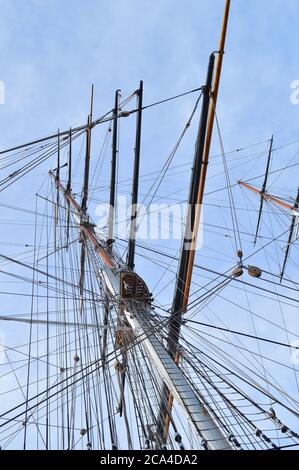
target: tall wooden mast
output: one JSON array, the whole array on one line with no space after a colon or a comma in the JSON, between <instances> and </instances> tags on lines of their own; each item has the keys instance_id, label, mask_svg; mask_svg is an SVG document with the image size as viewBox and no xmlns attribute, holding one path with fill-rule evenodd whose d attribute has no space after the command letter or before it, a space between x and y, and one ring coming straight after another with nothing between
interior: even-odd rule
<instances>
[{"instance_id":1,"label":"tall wooden mast","mask_svg":"<svg viewBox=\"0 0 299 470\"><path fill-rule=\"evenodd\" d=\"M195 253L201 216L201 208L203 200L208 163L217 101L222 67L229 13L230 5L230 0L226 0L218 53L212 88L211 86L214 63L214 54L211 54L206 84L203 90L203 98L201 118L190 185L188 213L186 219L185 234L180 256L177 280L171 314L168 338L168 351L177 364L180 362L180 355L178 346L182 316L187 309L194 262ZM163 442L167 440L168 433L170 422L170 414L173 402L173 397L165 384L162 393L159 422L163 430L162 435Z\"/></svg>"},{"instance_id":2,"label":"tall wooden mast","mask_svg":"<svg viewBox=\"0 0 299 470\"><path fill-rule=\"evenodd\" d=\"M189 293L193 269L196 246L201 215L201 209L203 200L207 171L207 167L209 160L210 149L213 131L214 121L217 102L220 82L223 58L224 53L227 29L230 5L230 0L226 0L221 34L216 64L211 97L212 106L210 107L205 145L203 159L201 166L199 187L196 210L194 227L192 239L191 254L189 261L188 270L185 284L184 295L184 308L187 308L189 297Z\"/></svg>"},{"instance_id":3,"label":"tall wooden mast","mask_svg":"<svg viewBox=\"0 0 299 470\"><path fill-rule=\"evenodd\" d=\"M207 125L210 102L210 97L214 66L215 56L214 53L210 56L206 82L203 88L202 108L199 128L196 145L191 178L185 227L185 232L180 254L179 265L171 314L170 328L168 342L168 348L172 357L175 357L180 329L180 319L186 305L185 300L185 289L186 279L189 267L192 247L192 236L195 225L195 214L196 216L198 193L200 188L199 184L202 168Z\"/></svg>"}]
</instances>

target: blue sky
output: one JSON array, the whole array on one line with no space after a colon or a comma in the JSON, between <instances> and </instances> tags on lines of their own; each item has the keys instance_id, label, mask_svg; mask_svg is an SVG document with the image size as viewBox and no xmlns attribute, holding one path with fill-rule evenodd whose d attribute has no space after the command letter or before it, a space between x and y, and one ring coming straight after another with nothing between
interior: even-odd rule
<instances>
[{"instance_id":1,"label":"blue sky","mask_svg":"<svg viewBox=\"0 0 299 470\"><path fill-rule=\"evenodd\" d=\"M224 5L224 0L147 1L59 0L0 0L0 78L6 85L6 103L0 106L0 148L4 149L69 127L85 123L87 114L91 82L95 85L95 115L100 115L113 106L115 88L121 88L125 95L137 88L140 79L144 80L144 104L201 86L204 82L209 54L217 49ZM219 100L218 113L225 149L229 150L267 140L274 134L276 146L299 139L299 107L290 103L291 82L299 78L298 43L298 0L282 0L240 1L232 0ZM142 142L142 173L160 169L188 118L194 103L193 95L145 114ZM0 196L0 203L13 202L24 207L34 207L34 195L51 165L47 162L41 169ZM124 176L131 175L133 126L124 124L122 135L121 169ZM227 241L218 246L219 240L213 236L210 244L224 256L217 262L205 258L207 265L223 270L234 263L233 250ZM24 228L22 233L5 225L1 225L1 240L19 241L26 236L32 242L32 232ZM176 163L192 161L196 124L178 156ZM244 330L248 326L238 312L216 303L216 307L228 314L226 320L236 327ZM293 173L280 179L278 188L293 196L299 183ZM177 176L169 182L170 188L182 188L181 198L186 196L190 170L184 175ZM266 160L262 159L255 168L245 166L241 172L232 171L232 178L236 179L247 174L253 176L262 172ZM291 158L296 149L286 150L277 156L276 167L280 167ZM12 312L17 308L18 299L11 299L5 302L5 308ZM155 282L151 269L140 265L149 283ZM296 324L295 311L290 308L287 313L290 327ZM100 132L94 140L94 157L99 152L101 136ZM222 186L218 177L207 184L210 190ZM261 322L259 332L276 335ZM268 308L254 299L253 306L261 311ZM220 216L216 211L206 215L209 222ZM240 223L244 229L247 222L245 214L240 213ZM219 153L219 142L214 139L212 152ZM274 311L277 322L281 322L280 311ZM169 302L173 285L167 292ZM6 217L13 215L2 209ZM23 312L29 310L27 305L22 307ZM108 172L102 175L106 182ZM203 255L212 255L208 249ZM289 378L281 376L282 382ZM250 222L254 228L254 218Z\"/></svg>"},{"instance_id":2,"label":"blue sky","mask_svg":"<svg viewBox=\"0 0 299 470\"><path fill-rule=\"evenodd\" d=\"M87 0L84 4L80 1L1 0L1 50L0 54L1 78L5 83L7 92L6 105L0 109L1 129L1 146L56 130L57 125L64 127L85 120L90 84L94 81L96 88L96 109L99 113L111 105L114 89L132 90L140 79L144 80L146 101L195 87L203 82L209 53L217 47L224 1L220 0L206 1L153 1L116 0L112 2ZM298 110L289 104L290 82L299 76L297 54L297 33L296 20L299 4L294 0L264 0L258 3L252 0L247 2L232 1L219 110L225 115L226 139L238 137L250 141L256 137L261 140L272 132L283 135L296 131L298 123Z\"/></svg>"}]
</instances>

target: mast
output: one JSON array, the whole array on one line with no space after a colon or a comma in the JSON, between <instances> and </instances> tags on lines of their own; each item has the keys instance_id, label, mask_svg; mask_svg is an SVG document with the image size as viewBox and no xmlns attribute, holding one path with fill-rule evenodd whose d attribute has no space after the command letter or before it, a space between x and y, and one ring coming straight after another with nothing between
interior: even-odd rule
<instances>
[{"instance_id":1,"label":"mast","mask_svg":"<svg viewBox=\"0 0 299 470\"><path fill-rule=\"evenodd\" d=\"M288 204L282 200L270 194L265 191L265 186L260 190L246 183L238 180L238 184L248 189L256 194L260 195L262 201L267 200L265 201L270 201L289 211L292 216L292 219L288 239L285 255L281 272L280 277L280 282L282 282L289 254L297 219L298 219L299 215L299 187L298 190L296 199L294 205Z\"/></svg>"},{"instance_id":2,"label":"mast","mask_svg":"<svg viewBox=\"0 0 299 470\"><path fill-rule=\"evenodd\" d=\"M89 181L90 159L91 143L91 129L93 110L94 85L92 84L91 92L90 107L90 113L88 117L87 123L86 134L86 144L85 163L84 178L82 196L82 200L81 205L83 212L86 212L87 208L88 195Z\"/></svg>"},{"instance_id":3,"label":"mast","mask_svg":"<svg viewBox=\"0 0 299 470\"><path fill-rule=\"evenodd\" d=\"M196 205L199 188L199 182L205 142L209 107L210 105L210 96L215 57L213 52L210 57L209 62L206 83L203 89L203 98L200 122L194 157L190 186L184 236L180 254L178 271L170 319L169 330L167 341L168 352L178 365L180 359L180 355L178 351L178 345L181 326L181 317L184 312L185 302L185 285L191 253L190 248L191 239L194 228ZM173 403L173 396L169 391L165 383L163 388L158 421L158 432L163 442L167 441L168 432L170 423L170 413Z\"/></svg>"},{"instance_id":4,"label":"mast","mask_svg":"<svg viewBox=\"0 0 299 470\"><path fill-rule=\"evenodd\" d=\"M59 192L57 189L56 202L56 203L54 211L54 248L56 251L57 239L57 226L58 222L59 202ZM60 175L60 131L58 128L57 139L57 159L56 174L56 178L59 179Z\"/></svg>"},{"instance_id":5,"label":"mast","mask_svg":"<svg viewBox=\"0 0 299 470\"><path fill-rule=\"evenodd\" d=\"M193 269L195 252L199 226L201 215L201 208L203 200L206 177L208 163L214 123L215 114L218 96L225 45L229 14L230 4L230 0L226 0L221 33L214 78L211 96L212 105L209 110L209 114L206 139L200 177L199 189L196 209L193 235L192 240L192 246L184 292L184 295L185 309L188 303L191 280Z\"/></svg>"},{"instance_id":6,"label":"mast","mask_svg":"<svg viewBox=\"0 0 299 470\"><path fill-rule=\"evenodd\" d=\"M68 165L68 178L66 190L69 194L71 192L72 180L71 182L72 176L72 131L70 127L69 136L69 144ZM69 243L70 229L70 206L68 201L67 203L67 221L66 238L66 242L67 248Z\"/></svg>"},{"instance_id":7,"label":"mast","mask_svg":"<svg viewBox=\"0 0 299 470\"><path fill-rule=\"evenodd\" d=\"M265 176L261 192L261 197L259 212L258 219L255 236L254 241L254 246L256 243L260 226L261 219L264 200L262 196L265 193L267 185L268 176L270 167L270 163L272 154L273 140L273 134L270 141L270 146L268 156L266 169Z\"/></svg>"},{"instance_id":8,"label":"mast","mask_svg":"<svg viewBox=\"0 0 299 470\"><path fill-rule=\"evenodd\" d=\"M107 245L98 240L94 228L91 224L84 224L81 229L81 222L83 215L83 209L76 201L71 194L67 193L63 185L55 177L51 171L50 175L54 180L57 187L66 200L68 200L73 210L72 213L79 230L83 231L84 235L91 243L94 249L101 259L103 264L99 274L110 295L114 298L122 298L122 313L138 341L142 341L147 353L172 394L181 406L185 414L202 440L204 448L215 450L228 450L234 446L229 440L229 435L225 436L216 420L203 405L203 403L199 397L199 391L195 392L183 372L174 361L170 358L167 350L156 335L151 322L152 312L150 297L135 301L133 306L130 298L123 297L122 288L122 272L117 267L116 263L107 249ZM137 276L134 272L129 275ZM138 278L143 283L145 282Z\"/></svg>"},{"instance_id":9,"label":"mast","mask_svg":"<svg viewBox=\"0 0 299 470\"><path fill-rule=\"evenodd\" d=\"M298 208L297 209L296 204L294 205L287 204L287 203L272 195L266 192L262 192L262 191L252 186L247 183L240 181L236 182L241 186L242 186L259 195L265 200L271 201L283 208L289 210L293 215L297 215L298 217L299 213Z\"/></svg>"},{"instance_id":10,"label":"mast","mask_svg":"<svg viewBox=\"0 0 299 470\"><path fill-rule=\"evenodd\" d=\"M118 114L119 106L120 90L116 90L115 95L115 103L113 113L113 125L112 148L111 171L110 194L110 200L108 220L108 233L107 244L109 248L110 253L112 252L114 220L116 184L116 174L118 151ZM106 355L108 332L106 327L103 332L102 343L102 348L101 355L103 366L104 368L106 361ZM110 310L109 298L107 294L104 305L104 314L103 323L107 328Z\"/></svg>"},{"instance_id":11,"label":"mast","mask_svg":"<svg viewBox=\"0 0 299 470\"><path fill-rule=\"evenodd\" d=\"M86 135L86 146L85 161L84 178L82 194L82 201L81 203L82 215L86 214L87 208L88 197L89 183L90 163L91 141L91 129L93 110L94 84L92 85L91 92L90 107L90 111L87 122ZM80 295L82 295L84 286L85 268L85 264L86 252L84 232L85 231L81 231L81 247L80 270Z\"/></svg>"},{"instance_id":12,"label":"mast","mask_svg":"<svg viewBox=\"0 0 299 470\"><path fill-rule=\"evenodd\" d=\"M212 89L211 84L213 74L214 60L214 54L210 55L210 60L207 77L206 84L203 90L203 96L202 111L199 131L190 186L188 212L186 223L184 240L181 250L177 280L171 314L168 338L168 351L177 364L180 362L180 354L178 348L179 337L181 328L181 319L183 314L187 310L197 240L206 178L215 114L219 88L225 44L229 13L230 5L230 0L226 0L216 66ZM161 401L159 422L161 435L164 442L167 440L170 423L170 414L173 403L173 396L167 389L167 385L164 384Z\"/></svg>"},{"instance_id":13,"label":"mast","mask_svg":"<svg viewBox=\"0 0 299 470\"><path fill-rule=\"evenodd\" d=\"M56 176L58 180L60 176L60 131L58 128L57 141L57 161Z\"/></svg>"},{"instance_id":14,"label":"mast","mask_svg":"<svg viewBox=\"0 0 299 470\"><path fill-rule=\"evenodd\" d=\"M110 247L113 242L113 229L114 219L115 201L116 179L116 171L117 163L118 147L117 149L118 141L118 112L119 104L120 90L116 90L115 97L115 105L113 113L113 126L112 149L111 172L110 195L110 201L108 221L108 237L107 242Z\"/></svg>"},{"instance_id":15,"label":"mast","mask_svg":"<svg viewBox=\"0 0 299 470\"><path fill-rule=\"evenodd\" d=\"M72 130L70 127L69 134L69 146L68 165L68 179L66 191L71 192L71 187L72 183L71 178L72 180Z\"/></svg>"},{"instance_id":16,"label":"mast","mask_svg":"<svg viewBox=\"0 0 299 470\"><path fill-rule=\"evenodd\" d=\"M293 238L293 235L295 228L296 221L298 217L298 214L297 216L293 214L290 228L286 251L282 268L280 278L280 282L282 282L288 258ZM299 188L298 188L296 200L294 206L293 210L298 210L299 206Z\"/></svg>"},{"instance_id":17,"label":"mast","mask_svg":"<svg viewBox=\"0 0 299 470\"><path fill-rule=\"evenodd\" d=\"M180 323L179 319L182 315L185 304L184 298L185 284L191 254L190 245L192 241L192 235L194 228L196 206L198 197L200 176L203 157L209 108L210 104L210 96L214 66L215 56L213 52L210 57L209 62L206 83L203 89L203 97L201 115L199 128L193 164L188 201L188 205L184 237L180 255L178 272L171 314L170 331L168 341L168 348L173 358L176 353L176 349L180 328Z\"/></svg>"},{"instance_id":18,"label":"mast","mask_svg":"<svg viewBox=\"0 0 299 470\"><path fill-rule=\"evenodd\" d=\"M141 144L141 137L142 115L143 91L143 81L140 81L140 86L137 92L138 106L136 126L135 153L134 164L133 180L132 195L131 218L128 249L127 262L128 267L132 270L134 269L135 249L136 224L137 218L138 189L139 183L140 150Z\"/></svg>"}]
</instances>

